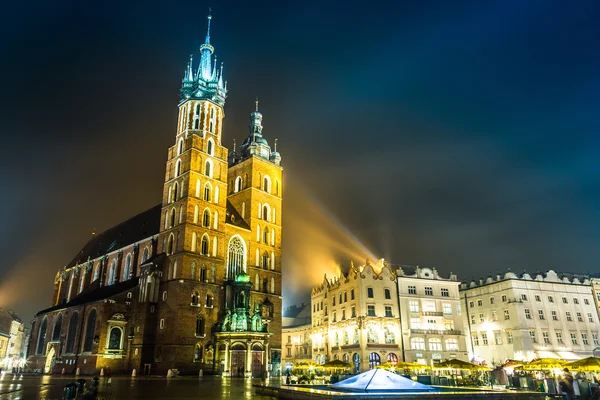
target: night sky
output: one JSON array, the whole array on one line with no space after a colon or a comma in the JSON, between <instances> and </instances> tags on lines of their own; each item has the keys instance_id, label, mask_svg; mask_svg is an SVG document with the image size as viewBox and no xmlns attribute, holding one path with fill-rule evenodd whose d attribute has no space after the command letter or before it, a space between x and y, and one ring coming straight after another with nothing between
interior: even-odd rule
<instances>
[{"instance_id":1,"label":"night sky","mask_svg":"<svg viewBox=\"0 0 600 400\"><path fill-rule=\"evenodd\" d=\"M224 60L229 92L223 138L226 147L245 138L255 96L259 96L267 140L278 138L285 171L284 204L284 305L307 299L308 289L341 266L383 257L393 263L432 266L466 280L506 270L598 272L600 253L600 115L600 3L596 1L561 2L557 1L400 1L392 9L389 2L328 1L266 2L109 2L55 1L5 2L0 8L1 73L0 128L3 139L0 241L0 306L12 307L28 322L35 311L50 306L54 276L90 238L93 230L101 231L160 202L167 150L174 143L180 82L190 53L199 58L198 48L205 38L207 7L212 6L212 39L219 62Z\"/></svg>"}]
</instances>

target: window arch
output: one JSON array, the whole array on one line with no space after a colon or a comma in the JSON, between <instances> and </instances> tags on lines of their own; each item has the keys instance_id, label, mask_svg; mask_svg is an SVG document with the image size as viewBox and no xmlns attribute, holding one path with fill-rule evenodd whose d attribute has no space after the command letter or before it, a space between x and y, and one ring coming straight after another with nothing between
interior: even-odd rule
<instances>
[{"instance_id":1,"label":"window arch","mask_svg":"<svg viewBox=\"0 0 600 400\"><path fill-rule=\"evenodd\" d=\"M260 225L257 225L256 241L259 242L260 242L261 236L261 229Z\"/></svg>"},{"instance_id":2,"label":"window arch","mask_svg":"<svg viewBox=\"0 0 600 400\"><path fill-rule=\"evenodd\" d=\"M216 211L214 212L213 223L213 229L218 229L218 211Z\"/></svg>"},{"instance_id":3,"label":"window arch","mask_svg":"<svg viewBox=\"0 0 600 400\"><path fill-rule=\"evenodd\" d=\"M77 292L81 293L83 291L85 283L86 271L85 267L84 269L83 267L81 271L80 282L79 291Z\"/></svg>"},{"instance_id":4,"label":"window arch","mask_svg":"<svg viewBox=\"0 0 600 400\"><path fill-rule=\"evenodd\" d=\"M243 181L241 176L237 176L235 180L234 187L234 192L236 193L242 190Z\"/></svg>"},{"instance_id":5,"label":"window arch","mask_svg":"<svg viewBox=\"0 0 600 400\"><path fill-rule=\"evenodd\" d=\"M260 289L260 278L258 274L255 275L254 290L259 291Z\"/></svg>"},{"instance_id":6,"label":"window arch","mask_svg":"<svg viewBox=\"0 0 600 400\"><path fill-rule=\"evenodd\" d=\"M265 175L263 181L263 190L268 193L271 193L271 180L269 176L267 175Z\"/></svg>"},{"instance_id":7,"label":"window arch","mask_svg":"<svg viewBox=\"0 0 600 400\"><path fill-rule=\"evenodd\" d=\"M176 162L175 169L175 175L173 176L177 177L180 176L181 172L181 169L182 163L180 159L179 158Z\"/></svg>"},{"instance_id":8,"label":"window arch","mask_svg":"<svg viewBox=\"0 0 600 400\"><path fill-rule=\"evenodd\" d=\"M267 244L268 245L270 243L269 238L270 240L269 229L267 228L266 227L263 231L263 243Z\"/></svg>"},{"instance_id":9,"label":"window arch","mask_svg":"<svg viewBox=\"0 0 600 400\"><path fill-rule=\"evenodd\" d=\"M215 186L214 195L214 203L217 204L218 204L219 200L219 186L217 185Z\"/></svg>"},{"instance_id":10,"label":"window arch","mask_svg":"<svg viewBox=\"0 0 600 400\"><path fill-rule=\"evenodd\" d=\"M191 278L192 280L196 280L196 263L194 262L192 262L191 267Z\"/></svg>"},{"instance_id":11,"label":"window arch","mask_svg":"<svg viewBox=\"0 0 600 400\"><path fill-rule=\"evenodd\" d=\"M275 279L272 277L270 281L270 293L275 293Z\"/></svg>"},{"instance_id":12,"label":"window arch","mask_svg":"<svg viewBox=\"0 0 600 400\"><path fill-rule=\"evenodd\" d=\"M264 269L268 269L269 265L269 256L267 252L265 252L267 251L263 252L261 259L261 265Z\"/></svg>"},{"instance_id":13,"label":"window arch","mask_svg":"<svg viewBox=\"0 0 600 400\"><path fill-rule=\"evenodd\" d=\"M110 350L118 350L122 349L122 342L123 332L121 327L114 326L109 329L108 340L108 344L107 348Z\"/></svg>"},{"instance_id":14,"label":"window arch","mask_svg":"<svg viewBox=\"0 0 600 400\"><path fill-rule=\"evenodd\" d=\"M213 177L213 165L211 160L206 160L205 165L205 175L211 178Z\"/></svg>"},{"instance_id":15,"label":"window arch","mask_svg":"<svg viewBox=\"0 0 600 400\"><path fill-rule=\"evenodd\" d=\"M279 195L279 182L277 179L275 182L275 194L278 195Z\"/></svg>"},{"instance_id":16,"label":"window arch","mask_svg":"<svg viewBox=\"0 0 600 400\"><path fill-rule=\"evenodd\" d=\"M128 280L131 272L132 256L130 252L126 257L125 262L125 267L123 275L123 280Z\"/></svg>"},{"instance_id":17,"label":"window arch","mask_svg":"<svg viewBox=\"0 0 600 400\"><path fill-rule=\"evenodd\" d=\"M183 152L183 146L184 144L183 139L179 139L178 144L177 150L177 154L178 156L182 154Z\"/></svg>"},{"instance_id":18,"label":"window arch","mask_svg":"<svg viewBox=\"0 0 600 400\"><path fill-rule=\"evenodd\" d=\"M269 205L268 204L264 204L262 207L262 218L266 221L270 221L270 212L271 210Z\"/></svg>"},{"instance_id":19,"label":"window arch","mask_svg":"<svg viewBox=\"0 0 600 400\"><path fill-rule=\"evenodd\" d=\"M214 155L214 142L212 138L209 138L207 142L207 153L212 156Z\"/></svg>"},{"instance_id":20,"label":"window arch","mask_svg":"<svg viewBox=\"0 0 600 400\"><path fill-rule=\"evenodd\" d=\"M274 252L271 252L270 266L271 270L274 270L275 268L275 256Z\"/></svg>"},{"instance_id":21,"label":"window arch","mask_svg":"<svg viewBox=\"0 0 600 400\"><path fill-rule=\"evenodd\" d=\"M176 220L176 210L174 207L171 211L170 218L170 226L168 227L172 228L175 224Z\"/></svg>"},{"instance_id":22,"label":"window arch","mask_svg":"<svg viewBox=\"0 0 600 400\"><path fill-rule=\"evenodd\" d=\"M83 350L85 352L91 352L94 339L95 328L96 322L96 310L92 309L89 313L87 319L86 327L85 332L85 338Z\"/></svg>"},{"instance_id":23,"label":"window arch","mask_svg":"<svg viewBox=\"0 0 600 400\"><path fill-rule=\"evenodd\" d=\"M196 336L204 336L205 334L205 325L204 320L201 315L199 315L197 316L196 325Z\"/></svg>"},{"instance_id":24,"label":"window arch","mask_svg":"<svg viewBox=\"0 0 600 400\"><path fill-rule=\"evenodd\" d=\"M204 187L204 194L203 199L206 201L210 202L211 200L211 195L212 187L210 183L211 182L207 182Z\"/></svg>"},{"instance_id":25,"label":"window arch","mask_svg":"<svg viewBox=\"0 0 600 400\"><path fill-rule=\"evenodd\" d=\"M213 284L216 280L216 266L213 264L211 267L211 275L210 279Z\"/></svg>"},{"instance_id":26,"label":"window arch","mask_svg":"<svg viewBox=\"0 0 600 400\"><path fill-rule=\"evenodd\" d=\"M371 352L369 356L369 368L372 369L377 366L380 365L381 361L379 354L375 352Z\"/></svg>"},{"instance_id":27,"label":"window arch","mask_svg":"<svg viewBox=\"0 0 600 400\"><path fill-rule=\"evenodd\" d=\"M194 210L193 223L198 224L199 220L199 207L197 204L194 208Z\"/></svg>"},{"instance_id":28,"label":"window arch","mask_svg":"<svg viewBox=\"0 0 600 400\"><path fill-rule=\"evenodd\" d=\"M387 361L393 365L397 365L398 361L398 356L394 353L389 353L387 357Z\"/></svg>"},{"instance_id":29,"label":"window arch","mask_svg":"<svg viewBox=\"0 0 600 400\"><path fill-rule=\"evenodd\" d=\"M273 229L271 229L271 243L270 241L271 246L275 246L275 230Z\"/></svg>"},{"instance_id":30,"label":"window arch","mask_svg":"<svg viewBox=\"0 0 600 400\"><path fill-rule=\"evenodd\" d=\"M395 335L392 329L391 330L389 326L386 326L384 329L384 340L386 344L395 344Z\"/></svg>"},{"instance_id":31,"label":"window arch","mask_svg":"<svg viewBox=\"0 0 600 400\"><path fill-rule=\"evenodd\" d=\"M246 271L246 245L243 239L239 235L235 235L230 238L228 245L227 254L227 278L231 280L235 278L239 274Z\"/></svg>"},{"instance_id":32,"label":"window arch","mask_svg":"<svg viewBox=\"0 0 600 400\"><path fill-rule=\"evenodd\" d=\"M185 130L186 126L186 118L187 114L186 111L187 111L185 107L182 107L181 121L180 130L182 132Z\"/></svg>"},{"instance_id":33,"label":"window arch","mask_svg":"<svg viewBox=\"0 0 600 400\"><path fill-rule=\"evenodd\" d=\"M209 255L209 240L207 234L203 235L201 242L201 254L205 255Z\"/></svg>"},{"instance_id":34,"label":"window arch","mask_svg":"<svg viewBox=\"0 0 600 400\"><path fill-rule=\"evenodd\" d=\"M209 209L205 209L203 213L203 220L202 225L203 227L210 228L211 224L211 217Z\"/></svg>"},{"instance_id":35,"label":"window arch","mask_svg":"<svg viewBox=\"0 0 600 400\"><path fill-rule=\"evenodd\" d=\"M218 240L217 236L214 236L213 239L212 249L212 253L213 257L215 257L217 256L218 246Z\"/></svg>"},{"instance_id":36,"label":"window arch","mask_svg":"<svg viewBox=\"0 0 600 400\"><path fill-rule=\"evenodd\" d=\"M55 322L52 336L51 340L54 341L58 341L60 338L60 336L62 328L62 314L59 314Z\"/></svg>"},{"instance_id":37,"label":"window arch","mask_svg":"<svg viewBox=\"0 0 600 400\"><path fill-rule=\"evenodd\" d=\"M74 351L75 340L77 331L78 317L78 313L74 312L71 317L70 319L68 331L68 335L66 345L66 353L73 353Z\"/></svg>"},{"instance_id":38,"label":"window arch","mask_svg":"<svg viewBox=\"0 0 600 400\"><path fill-rule=\"evenodd\" d=\"M200 344L196 344L195 349L194 355L194 359L196 362L201 361L202 361L203 357L203 348Z\"/></svg>"},{"instance_id":39,"label":"window arch","mask_svg":"<svg viewBox=\"0 0 600 400\"><path fill-rule=\"evenodd\" d=\"M198 296L199 296L197 291L193 293L192 292L191 299L191 305L198 305Z\"/></svg>"},{"instance_id":40,"label":"window arch","mask_svg":"<svg viewBox=\"0 0 600 400\"><path fill-rule=\"evenodd\" d=\"M210 132L214 132L215 124L215 111L213 107L211 107L210 112L209 133Z\"/></svg>"},{"instance_id":41,"label":"window arch","mask_svg":"<svg viewBox=\"0 0 600 400\"><path fill-rule=\"evenodd\" d=\"M197 179L196 184L195 193L195 197L199 198L200 197L201 185L200 179Z\"/></svg>"},{"instance_id":42,"label":"window arch","mask_svg":"<svg viewBox=\"0 0 600 400\"><path fill-rule=\"evenodd\" d=\"M411 338L411 348L414 350L424 350L425 348L425 342L424 338L418 337L413 337L415 338Z\"/></svg>"},{"instance_id":43,"label":"window arch","mask_svg":"<svg viewBox=\"0 0 600 400\"><path fill-rule=\"evenodd\" d=\"M167 242L167 246L166 251L167 255L169 255L173 254L174 250L174 235L171 233L168 238Z\"/></svg>"},{"instance_id":44,"label":"window arch","mask_svg":"<svg viewBox=\"0 0 600 400\"><path fill-rule=\"evenodd\" d=\"M47 316L44 316L43 320L38 333L38 343L36 351L36 354L40 354L45 355L46 340L47 330L48 321Z\"/></svg>"},{"instance_id":45,"label":"window arch","mask_svg":"<svg viewBox=\"0 0 600 400\"><path fill-rule=\"evenodd\" d=\"M116 283L116 270L117 264L116 259L113 259L109 270L108 285L112 285L112 284Z\"/></svg>"},{"instance_id":46,"label":"window arch","mask_svg":"<svg viewBox=\"0 0 600 400\"><path fill-rule=\"evenodd\" d=\"M196 232L192 232L191 245L191 250L192 252L196 252L197 248L197 236ZM195 267L195 264L192 265Z\"/></svg>"},{"instance_id":47,"label":"window arch","mask_svg":"<svg viewBox=\"0 0 600 400\"><path fill-rule=\"evenodd\" d=\"M142 259L142 263L146 262L149 258L149 248L147 247L145 247L143 252Z\"/></svg>"}]
</instances>

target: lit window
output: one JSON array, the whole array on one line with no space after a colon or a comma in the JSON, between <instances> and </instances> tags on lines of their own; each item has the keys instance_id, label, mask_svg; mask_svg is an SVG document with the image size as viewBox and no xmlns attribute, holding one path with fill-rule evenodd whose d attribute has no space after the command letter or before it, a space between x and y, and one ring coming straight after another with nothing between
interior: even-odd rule
<instances>
[{"instance_id":1,"label":"lit window","mask_svg":"<svg viewBox=\"0 0 600 400\"><path fill-rule=\"evenodd\" d=\"M419 306L417 301L410 301L409 304L409 308L410 312L416 313L419 312Z\"/></svg>"},{"instance_id":2,"label":"lit window","mask_svg":"<svg viewBox=\"0 0 600 400\"><path fill-rule=\"evenodd\" d=\"M424 338L411 338L411 348L414 350L424 350L425 348L425 342Z\"/></svg>"},{"instance_id":3,"label":"lit window","mask_svg":"<svg viewBox=\"0 0 600 400\"><path fill-rule=\"evenodd\" d=\"M501 345L502 343L502 339L501 332L499 331L495 331L494 334L494 340L496 345Z\"/></svg>"},{"instance_id":4,"label":"lit window","mask_svg":"<svg viewBox=\"0 0 600 400\"><path fill-rule=\"evenodd\" d=\"M513 342L513 336L512 331L506 331L507 338L507 342L508 344L512 344Z\"/></svg>"},{"instance_id":5,"label":"lit window","mask_svg":"<svg viewBox=\"0 0 600 400\"><path fill-rule=\"evenodd\" d=\"M505 309L504 312L504 320L510 320L510 313L508 309Z\"/></svg>"},{"instance_id":6,"label":"lit window","mask_svg":"<svg viewBox=\"0 0 600 400\"><path fill-rule=\"evenodd\" d=\"M532 343L537 343L536 334L536 332L534 331L529 331L529 335L531 340L532 340Z\"/></svg>"},{"instance_id":7,"label":"lit window","mask_svg":"<svg viewBox=\"0 0 600 400\"><path fill-rule=\"evenodd\" d=\"M547 332L542 332L544 344L550 344L551 342L550 343L549 333Z\"/></svg>"},{"instance_id":8,"label":"lit window","mask_svg":"<svg viewBox=\"0 0 600 400\"><path fill-rule=\"evenodd\" d=\"M449 315L452 314L452 306L453 305L447 303L443 304L443 312L445 315Z\"/></svg>"},{"instance_id":9,"label":"lit window","mask_svg":"<svg viewBox=\"0 0 600 400\"><path fill-rule=\"evenodd\" d=\"M390 290L386 288L384 291L385 297L385 299L391 299L391 292Z\"/></svg>"},{"instance_id":10,"label":"lit window","mask_svg":"<svg viewBox=\"0 0 600 400\"><path fill-rule=\"evenodd\" d=\"M528 309L523 310L525 311L525 315L526 319L531 319L531 317L530 310Z\"/></svg>"},{"instance_id":11,"label":"lit window","mask_svg":"<svg viewBox=\"0 0 600 400\"><path fill-rule=\"evenodd\" d=\"M433 291L432 287L425 287L425 295L432 296L433 296Z\"/></svg>"},{"instance_id":12,"label":"lit window","mask_svg":"<svg viewBox=\"0 0 600 400\"><path fill-rule=\"evenodd\" d=\"M557 330L556 335L556 339L558 344L563 344L562 332L558 332Z\"/></svg>"},{"instance_id":13,"label":"lit window","mask_svg":"<svg viewBox=\"0 0 600 400\"><path fill-rule=\"evenodd\" d=\"M488 339L487 334L486 332L482 332L481 335L482 341L482 345L488 345Z\"/></svg>"},{"instance_id":14,"label":"lit window","mask_svg":"<svg viewBox=\"0 0 600 400\"><path fill-rule=\"evenodd\" d=\"M538 315L540 320L544 320L545 318L543 310L538 310Z\"/></svg>"},{"instance_id":15,"label":"lit window","mask_svg":"<svg viewBox=\"0 0 600 400\"><path fill-rule=\"evenodd\" d=\"M373 305L368 305L367 316L376 316L375 311L375 306Z\"/></svg>"},{"instance_id":16,"label":"lit window","mask_svg":"<svg viewBox=\"0 0 600 400\"><path fill-rule=\"evenodd\" d=\"M410 285L408 287L408 294L416 294L416 286Z\"/></svg>"},{"instance_id":17,"label":"lit window","mask_svg":"<svg viewBox=\"0 0 600 400\"><path fill-rule=\"evenodd\" d=\"M374 295L373 288L367 288L367 292L368 298L374 298Z\"/></svg>"},{"instance_id":18,"label":"lit window","mask_svg":"<svg viewBox=\"0 0 600 400\"><path fill-rule=\"evenodd\" d=\"M441 288L441 296L444 297L449 297L449 289L447 288Z\"/></svg>"}]
</instances>

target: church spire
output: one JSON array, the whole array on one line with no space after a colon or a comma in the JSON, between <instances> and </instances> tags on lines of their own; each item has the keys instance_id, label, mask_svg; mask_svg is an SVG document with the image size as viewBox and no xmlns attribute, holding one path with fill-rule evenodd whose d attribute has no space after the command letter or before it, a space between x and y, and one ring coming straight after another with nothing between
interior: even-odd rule
<instances>
[{"instance_id":1,"label":"church spire","mask_svg":"<svg viewBox=\"0 0 600 400\"><path fill-rule=\"evenodd\" d=\"M209 9L207 34L205 39L205 43L200 46L201 58L198 77L204 81L210 81L213 77L211 58L214 51L214 47L210 43L210 25L212 17L210 14L210 9Z\"/></svg>"},{"instance_id":2,"label":"church spire","mask_svg":"<svg viewBox=\"0 0 600 400\"><path fill-rule=\"evenodd\" d=\"M207 32L205 39L205 44L210 44L210 26L212 17L211 14L211 9L209 6L209 13L207 17L208 21Z\"/></svg>"}]
</instances>

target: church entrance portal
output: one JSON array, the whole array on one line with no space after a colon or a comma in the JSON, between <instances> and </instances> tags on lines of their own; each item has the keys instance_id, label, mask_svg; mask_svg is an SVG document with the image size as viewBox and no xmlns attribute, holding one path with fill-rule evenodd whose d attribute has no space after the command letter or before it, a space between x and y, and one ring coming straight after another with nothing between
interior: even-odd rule
<instances>
[{"instance_id":1,"label":"church entrance portal","mask_svg":"<svg viewBox=\"0 0 600 400\"><path fill-rule=\"evenodd\" d=\"M246 350L231 350L231 377L244 377L245 367L245 358Z\"/></svg>"},{"instance_id":2,"label":"church entrance portal","mask_svg":"<svg viewBox=\"0 0 600 400\"><path fill-rule=\"evenodd\" d=\"M263 352L261 351L252 351L252 362L251 366L252 370L252 377L256 378L258 377L262 377L263 373Z\"/></svg>"},{"instance_id":3,"label":"church entrance portal","mask_svg":"<svg viewBox=\"0 0 600 400\"><path fill-rule=\"evenodd\" d=\"M46 359L44 371L46 373L51 373L53 369L55 363L56 353L54 347L51 347L47 354Z\"/></svg>"}]
</instances>

